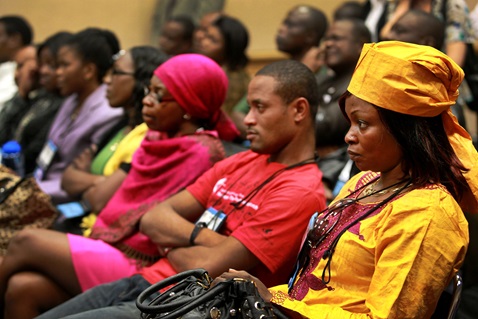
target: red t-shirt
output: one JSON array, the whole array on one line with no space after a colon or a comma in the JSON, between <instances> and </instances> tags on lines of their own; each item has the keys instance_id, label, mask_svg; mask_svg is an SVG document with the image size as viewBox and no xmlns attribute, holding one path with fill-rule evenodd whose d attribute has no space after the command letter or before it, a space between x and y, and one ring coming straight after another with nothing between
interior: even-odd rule
<instances>
[{"instance_id":1,"label":"red t-shirt","mask_svg":"<svg viewBox=\"0 0 478 319\"><path fill-rule=\"evenodd\" d=\"M322 174L315 162L283 171L266 184L241 208L235 209L231 204L245 198L274 173L286 167L282 164L268 162L269 156L247 151L230 157L218 163L186 189L205 207L213 207L229 215L219 233L229 236L233 236L238 240L262 262L253 269L249 269L250 273L259 278L268 286L285 283L294 264L305 229L312 214L325 208L325 196L321 180ZM154 283L176 273L166 259L162 259L153 265L142 270L142 274L147 281Z\"/></svg>"}]
</instances>

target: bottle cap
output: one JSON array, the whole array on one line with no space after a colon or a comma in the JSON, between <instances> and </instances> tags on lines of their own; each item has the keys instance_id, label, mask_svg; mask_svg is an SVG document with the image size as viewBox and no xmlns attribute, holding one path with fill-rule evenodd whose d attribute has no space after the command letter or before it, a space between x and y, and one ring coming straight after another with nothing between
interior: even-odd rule
<instances>
[{"instance_id":1,"label":"bottle cap","mask_svg":"<svg viewBox=\"0 0 478 319\"><path fill-rule=\"evenodd\" d=\"M16 141L12 140L5 143L2 147L2 152L6 154L9 154L21 152L21 148L20 144Z\"/></svg>"}]
</instances>

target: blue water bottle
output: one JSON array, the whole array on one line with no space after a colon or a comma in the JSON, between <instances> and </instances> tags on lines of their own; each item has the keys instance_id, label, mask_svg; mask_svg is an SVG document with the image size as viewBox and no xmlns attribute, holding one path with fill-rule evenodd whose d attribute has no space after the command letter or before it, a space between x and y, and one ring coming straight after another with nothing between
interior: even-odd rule
<instances>
[{"instance_id":1,"label":"blue water bottle","mask_svg":"<svg viewBox=\"0 0 478 319\"><path fill-rule=\"evenodd\" d=\"M19 176L24 177L24 165L23 156L21 151L21 147L19 143L15 141L7 141L2 147L2 164L7 167L15 171Z\"/></svg>"}]
</instances>

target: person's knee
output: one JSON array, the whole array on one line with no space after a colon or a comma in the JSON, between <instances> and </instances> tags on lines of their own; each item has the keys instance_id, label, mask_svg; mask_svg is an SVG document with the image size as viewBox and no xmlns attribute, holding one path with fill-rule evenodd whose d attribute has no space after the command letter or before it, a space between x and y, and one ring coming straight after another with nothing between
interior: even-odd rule
<instances>
[{"instance_id":1,"label":"person's knee","mask_svg":"<svg viewBox=\"0 0 478 319\"><path fill-rule=\"evenodd\" d=\"M5 305L12 305L19 304L19 300L23 308L29 308L27 312L38 314L55 306L71 298L67 293L60 289L52 282L47 278L35 273L25 272L21 272L10 277L5 295ZM10 309L11 312L15 313L16 309Z\"/></svg>"},{"instance_id":2,"label":"person's knee","mask_svg":"<svg viewBox=\"0 0 478 319\"><path fill-rule=\"evenodd\" d=\"M11 277L10 277L4 299L5 303L5 318L21 318L34 317L40 313L39 308L40 308L37 297L38 295L38 290L36 286L36 281L34 277L27 273L19 273Z\"/></svg>"},{"instance_id":3,"label":"person's knee","mask_svg":"<svg viewBox=\"0 0 478 319\"><path fill-rule=\"evenodd\" d=\"M26 253L26 247L34 247L39 241L40 232L36 229L24 229L17 233L11 240L8 247L7 255L17 254L22 253Z\"/></svg>"},{"instance_id":4,"label":"person's knee","mask_svg":"<svg viewBox=\"0 0 478 319\"><path fill-rule=\"evenodd\" d=\"M39 258L41 253L48 247L42 238L42 234L37 233L35 230L22 230L13 238L8 247L7 252L2 261L3 272L1 276L8 277L25 269L33 269L33 266L39 262L48 261L44 258Z\"/></svg>"},{"instance_id":5,"label":"person's knee","mask_svg":"<svg viewBox=\"0 0 478 319\"><path fill-rule=\"evenodd\" d=\"M5 303L8 305L20 300L30 300L31 294L34 294L35 290L36 282L37 281L33 280L32 276L27 273L19 273L10 277L5 295Z\"/></svg>"}]
</instances>

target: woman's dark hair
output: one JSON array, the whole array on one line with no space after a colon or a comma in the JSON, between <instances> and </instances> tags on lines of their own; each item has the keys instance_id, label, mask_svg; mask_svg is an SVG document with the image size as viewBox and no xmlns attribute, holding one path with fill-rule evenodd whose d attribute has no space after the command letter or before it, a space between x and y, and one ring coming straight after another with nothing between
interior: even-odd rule
<instances>
[{"instance_id":1,"label":"woman's dark hair","mask_svg":"<svg viewBox=\"0 0 478 319\"><path fill-rule=\"evenodd\" d=\"M403 157L402 168L404 172L409 174L415 187L422 187L430 183L442 183L456 200L459 202L465 192L470 189L463 175L468 169L463 166L450 144L443 125L441 115L433 117L421 117L403 114L378 107L376 107L382 121L398 143L403 151Z\"/></svg>"},{"instance_id":2,"label":"woman's dark hair","mask_svg":"<svg viewBox=\"0 0 478 319\"><path fill-rule=\"evenodd\" d=\"M131 120L134 122L128 123L133 126L133 127L143 122L141 108L142 110L142 101L144 97L144 87L149 86L151 77L152 77L154 70L168 59L167 55L159 49L151 46L137 46L130 49L135 71L134 72L135 83L132 95L135 113Z\"/></svg>"},{"instance_id":3,"label":"woman's dark hair","mask_svg":"<svg viewBox=\"0 0 478 319\"><path fill-rule=\"evenodd\" d=\"M249 42L249 35L247 30L243 24L238 20L234 18L226 16L221 16L212 23L212 25L218 28L224 38L225 48L225 63L228 69L232 71L243 69L247 64L249 60L245 52Z\"/></svg>"},{"instance_id":4,"label":"woman's dark hair","mask_svg":"<svg viewBox=\"0 0 478 319\"><path fill-rule=\"evenodd\" d=\"M21 43L25 46L31 44L33 39L33 30L31 26L27 20L21 16L13 15L5 16L0 17L0 23L4 24L5 31L8 36L12 36L16 34L19 34L21 38Z\"/></svg>"},{"instance_id":5,"label":"woman's dark hair","mask_svg":"<svg viewBox=\"0 0 478 319\"><path fill-rule=\"evenodd\" d=\"M65 45L72 47L74 49L84 62L90 62L96 65L97 69L97 79L99 83L102 83L104 77L107 71L111 68L113 61L112 56L120 51L120 46L119 41L113 32L97 28L87 28L73 35L73 36Z\"/></svg>"},{"instance_id":6,"label":"woman's dark hair","mask_svg":"<svg viewBox=\"0 0 478 319\"><path fill-rule=\"evenodd\" d=\"M47 38L44 42L39 45L37 52L37 56L39 57L42 50L46 48L48 48L51 52L53 56L56 59L58 51L61 46L69 41L73 36L73 34L69 32L63 31L62 32L58 32Z\"/></svg>"}]
</instances>

